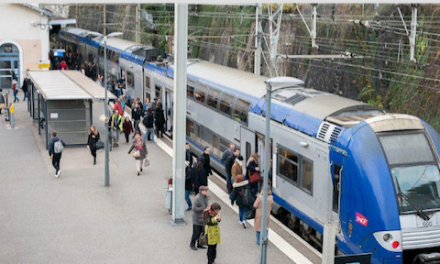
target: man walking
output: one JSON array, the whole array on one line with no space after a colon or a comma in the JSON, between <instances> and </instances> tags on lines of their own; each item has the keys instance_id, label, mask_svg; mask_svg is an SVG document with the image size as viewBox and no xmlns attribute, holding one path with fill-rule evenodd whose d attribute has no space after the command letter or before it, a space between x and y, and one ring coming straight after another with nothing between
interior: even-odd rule
<instances>
[{"instance_id":1,"label":"man walking","mask_svg":"<svg viewBox=\"0 0 440 264\"><path fill-rule=\"evenodd\" d=\"M62 154L63 149L66 145L64 141L58 137L57 136L57 132L53 130L52 135L52 140L49 145L49 154L51 161L52 159L52 164L56 171L54 176L57 178L61 175L60 164L60 162Z\"/></svg>"},{"instance_id":2,"label":"man walking","mask_svg":"<svg viewBox=\"0 0 440 264\"><path fill-rule=\"evenodd\" d=\"M109 127L115 132L115 143L118 148L119 145L119 135L123 129L123 119L118 110L115 110L109 121L110 123Z\"/></svg>"},{"instance_id":3,"label":"man walking","mask_svg":"<svg viewBox=\"0 0 440 264\"><path fill-rule=\"evenodd\" d=\"M239 148L235 148L233 155L230 156L226 162L225 167L226 172L227 176L226 182L226 186L229 194L232 192L233 188L231 180L231 170L236 158L240 155L240 150Z\"/></svg>"},{"instance_id":4,"label":"man walking","mask_svg":"<svg viewBox=\"0 0 440 264\"><path fill-rule=\"evenodd\" d=\"M210 175L212 175L212 171L210 163L210 153L211 151L209 147L207 145L204 149L204 153L201 156L201 157L203 160L203 164L207 174Z\"/></svg>"},{"instance_id":5,"label":"man walking","mask_svg":"<svg viewBox=\"0 0 440 264\"><path fill-rule=\"evenodd\" d=\"M25 77L25 78L23 82L23 86L21 88L23 92L24 96L23 95L23 100L24 102L27 97L29 101L28 89L29 91L30 80L26 74Z\"/></svg>"},{"instance_id":6,"label":"man walking","mask_svg":"<svg viewBox=\"0 0 440 264\"><path fill-rule=\"evenodd\" d=\"M139 125L142 113L142 109L140 104L140 100L139 102L135 101L133 105L132 112L132 118L134 121L134 128L135 132L140 131Z\"/></svg>"},{"instance_id":7,"label":"man walking","mask_svg":"<svg viewBox=\"0 0 440 264\"><path fill-rule=\"evenodd\" d=\"M190 244L190 248L197 251L197 248L201 248L205 249L208 247L198 244L198 240L200 236L204 231L203 211L207 208L208 204L208 198L207 196L209 188L206 186L200 186L199 189L200 192L195 196L192 209L193 209L193 213L192 217L193 223L193 232ZM196 241L198 245L196 248Z\"/></svg>"},{"instance_id":8,"label":"man walking","mask_svg":"<svg viewBox=\"0 0 440 264\"><path fill-rule=\"evenodd\" d=\"M147 131L145 132L143 140L146 141L148 136L149 138L151 134L151 142L154 143L154 122L153 111L148 107L147 106L147 111L145 116L143 119L143 123L146 128Z\"/></svg>"}]
</instances>

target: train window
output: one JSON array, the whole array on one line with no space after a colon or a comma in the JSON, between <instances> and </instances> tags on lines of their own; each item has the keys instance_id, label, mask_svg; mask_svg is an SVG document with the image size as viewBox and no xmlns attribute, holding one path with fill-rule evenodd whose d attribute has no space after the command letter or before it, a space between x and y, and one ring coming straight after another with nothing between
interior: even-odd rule
<instances>
[{"instance_id":1,"label":"train window","mask_svg":"<svg viewBox=\"0 0 440 264\"><path fill-rule=\"evenodd\" d=\"M310 161L302 157L301 168L301 183L302 189L310 193L311 194L313 194L313 165L312 161Z\"/></svg>"},{"instance_id":2,"label":"train window","mask_svg":"<svg viewBox=\"0 0 440 264\"><path fill-rule=\"evenodd\" d=\"M210 130L205 127L202 126L201 131L201 144L203 147L208 146L212 149L213 135L213 134Z\"/></svg>"},{"instance_id":3,"label":"train window","mask_svg":"<svg viewBox=\"0 0 440 264\"><path fill-rule=\"evenodd\" d=\"M229 116L231 116L232 110L232 104L234 101L234 96L224 93L223 93L221 97L220 106L220 111L225 114Z\"/></svg>"},{"instance_id":4,"label":"train window","mask_svg":"<svg viewBox=\"0 0 440 264\"><path fill-rule=\"evenodd\" d=\"M150 77L146 76L145 79L145 84L146 88L148 88L149 90L150 86Z\"/></svg>"},{"instance_id":5,"label":"train window","mask_svg":"<svg viewBox=\"0 0 440 264\"><path fill-rule=\"evenodd\" d=\"M220 137L220 152L222 153L228 149L229 147L229 141L226 139L222 137Z\"/></svg>"},{"instance_id":6,"label":"train window","mask_svg":"<svg viewBox=\"0 0 440 264\"><path fill-rule=\"evenodd\" d=\"M298 181L298 163L299 157L295 154L286 149L285 149L280 146L278 147L279 151L277 157L278 167L277 165L278 171L278 175L280 175L297 185Z\"/></svg>"},{"instance_id":7,"label":"train window","mask_svg":"<svg viewBox=\"0 0 440 264\"><path fill-rule=\"evenodd\" d=\"M237 99L235 106L234 119L239 122L246 123L247 125L248 119L247 121L249 106L250 108L250 103L240 99Z\"/></svg>"},{"instance_id":8,"label":"train window","mask_svg":"<svg viewBox=\"0 0 440 264\"><path fill-rule=\"evenodd\" d=\"M208 106L216 110L218 109L218 104L220 93L218 90L211 88L210 89L208 93L208 101L207 99Z\"/></svg>"},{"instance_id":9,"label":"train window","mask_svg":"<svg viewBox=\"0 0 440 264\"><path fill-rule=\"evenodd\" d=\"M132 72L128 71L127 72L127 86L132 87L134 87L134 76Z\"/></svg>"},{"instance_id":10,"label":"train window","mask_svg":"<svg viewBox=\"0 0 440 264\"><path fill-rule=\"evenodd\" d=\"M193 99L195 94L195 87L192 85L188 85L187 88L187 97Z\"/></svg>"},{"instance_id":11,"label":"train window","mask_svg":"<svg viewBox=\"0 0 440 264\"><path fill-rule=\"evenodd\" d=\"M213 153L214 155L220 158L222 154L219 150L219 136L217 134L213 133L213 139L212 144L213 148L212 146Z\"/></svg>"},{"instance_id":12,"label":"train window","mask_svg":"<svg viewBox=\"0 0 440 264\"><path fill-rule=\"evenodd\" d=\"M334 212L339 213L339 201L340 191L341 171L341 166L337 164L334 164L333 167L333 204L332 208Z\"/></svg>"},{"instance_id":13,"label":"train window","mask_svg":"<svg viewBox=\"0 0 440 264\"><path fill-rule=\"evenodd\" d=\"M187 118L186 127L186 136L194 140L195 138L195 126L193 121L188 119Z\"/></svg>"},{"instance_id":14,"label":"train window","mask_svg":"<svg viewBox=\"0 0 440 264\"><path fill-rule=\"evenodd\" d=\"M196 90L195 97L198 102L203 103L205 102L206 95L207 89L207 87L203 85L201 85L199 84Z\"/></svg>"},{"instance_id":15,"label":"train window","mask_svg":"<svg viewBox=\"0 0 440 264\"><path fill-rule=\"evenodd\" d=\"M119 64L119 62L120 54L116 52L115 53L114 59L115 63Z\"/></svg>"},{"instance_id":16,"label":"train window","mask_svg":"<svg viewBox=\"0 0 440 264\"><path fill-rule=\"evenodd\" d=\"M424 133L386 133L378 137L381 143L387 158L389 165L393 165L414 164L422 163L435 162L435 159L428 141Z\"/></svg>"}]
</instances>

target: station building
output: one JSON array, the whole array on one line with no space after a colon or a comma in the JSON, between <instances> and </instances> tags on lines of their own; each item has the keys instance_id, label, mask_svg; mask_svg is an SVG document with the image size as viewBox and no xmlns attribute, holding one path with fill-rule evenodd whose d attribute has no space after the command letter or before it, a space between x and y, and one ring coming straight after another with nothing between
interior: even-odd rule
<instances>
[{"instance_id":1,"label":"station building","mask_svg":"<svg viewBox=\"0 0 440 264\"><path fill-rule=\"evenodd\" d=\"M31 4L22 4L0 3L0 25L2 25L0 33L0 88L5 89L12 88L12 76L10 71L13 70L21 87L24 75L27 69L32 70L38 70L40 63L48 62L50 47L50 35L52 26L61 24L65 22L61 19L56 17L54 13L46 9L41 8L37 5Z\"/></svg>"}]
</instances>

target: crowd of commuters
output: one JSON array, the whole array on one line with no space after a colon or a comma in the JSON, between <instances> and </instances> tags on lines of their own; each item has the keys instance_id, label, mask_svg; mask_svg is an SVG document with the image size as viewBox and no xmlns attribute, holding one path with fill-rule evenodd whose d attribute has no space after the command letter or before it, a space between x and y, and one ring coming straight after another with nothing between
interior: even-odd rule
<instances>
[{"instance_id":1,"label":"crowd of commuters","mask_svg":"<svg viewBox=\"0 0 440 264\"><path fill-rule=\"evenodd\" d=\"M143 104L139 97L129 103L131 110L131 120L128 116L124 118L126 99L124 95L126 89L124 76L117 80L109 76L107 80L107 88L116 95L113 112L109 120L108 126L114 141L115 148L119 146L119 134L124 133L126 144L130 144L130 135L134 134L128 153L132 155L136 163L136 170L138 176L149 163L147 158L148 152L146 142L155 143L154 136L163 137L165 121L164 111L160 98L155 98L152 103L148 98ZM221 234L219 224L222 219L220 213L221 207L217 202L209 203L209 196L208 177L213 174L210 159L210 148L206 147L194 163L189 144L187 142L185 166L186 170L185 183L185 200L188 206L187 211L192 211L193 229L189 247L194 250L207 249L208 264L215 263L217 248L217 244L221 244ZM221 161L225 166L226 187L232 205L236 204L239 208L239 223L246 229L248 217L255 218L256 244L261 244L261 232L263 193L261 189L262 181L260 176L259 157L258 153L253 153L246 162L240 154L240 149L230 142L229 148L222 154ZM95 64L86 61L84 65L80 63L81 54L76 55L69 52L62 58L50 58L55 69L70 69L77 70L96 81L99 85L104 86L104 77L97 73ZM55 177L59 177L61 173L60 164L62 150L65 144L53 131L53 138L49 146L49 152L53 165L56 170ZM95 165L97 152L100 147L100 135L95 127L91 126L88 135L87 147L90 149ZM267 222L269 226L270 212L273 203L273 198L269 187L268 192ZM142 122L147 131L143 136L139 126ZM192 201L190 196L193 191L194 195ZM267 235L268 226L265 231Z\"/></svg>"}]
</instances>

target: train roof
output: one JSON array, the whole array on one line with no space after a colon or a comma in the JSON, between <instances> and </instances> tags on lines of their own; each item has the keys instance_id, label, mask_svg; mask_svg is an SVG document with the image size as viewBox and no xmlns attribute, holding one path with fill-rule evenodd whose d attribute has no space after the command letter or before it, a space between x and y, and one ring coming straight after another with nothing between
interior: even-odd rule
<instances>
[{"instance_id":1,"label":"train roof","mask_svg":"<svg viewBox=\"0 0 440 264\"><path fill-rule=\"evenodd\" d=\"M110 38L108 39L107 40L107 45L109 48L113 48L120 51L124 51L128 49L133 49L134 46L142 47L144 45L134 42L119 38ZM104 43L102 42L101 41L100 46L104 46Z\"/></svg>"}]
</instances>

